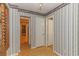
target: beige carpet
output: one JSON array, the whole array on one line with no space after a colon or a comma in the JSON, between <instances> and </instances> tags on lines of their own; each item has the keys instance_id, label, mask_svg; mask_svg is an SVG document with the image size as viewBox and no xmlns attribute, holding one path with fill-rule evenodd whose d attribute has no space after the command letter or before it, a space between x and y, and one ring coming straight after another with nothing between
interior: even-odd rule
<instances>
[{"instance_id":1,"label":"beige carpet","mask_svg":"<svg viewBox=\"0 0 79 59\"><path fill-rule=\"evenodd\" d=\"M57 55L53 52L53 48L51 46L47 47L45 47L45 46L32 49L27 47L26 48L24 44L21 48L21 52L17 55L20 56L55 56Z\"/></svg>"}]
</instances>

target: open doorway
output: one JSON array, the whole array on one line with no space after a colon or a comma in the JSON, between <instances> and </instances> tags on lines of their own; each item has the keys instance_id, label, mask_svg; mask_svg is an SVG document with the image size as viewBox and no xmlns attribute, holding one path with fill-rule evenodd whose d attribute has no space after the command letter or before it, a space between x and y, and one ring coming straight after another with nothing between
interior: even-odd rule
<instances>
[{"instance_id":1,"label":"open doorway","mask_svg":"<svg viewBox=\"0 0 79 59\"><path fill-rule=\"evenodd\" d=\"M20 19L20 49L23 50L30 48L29 47L29 18L25 16L21 16Z\"/></svg>"}]
</instances>

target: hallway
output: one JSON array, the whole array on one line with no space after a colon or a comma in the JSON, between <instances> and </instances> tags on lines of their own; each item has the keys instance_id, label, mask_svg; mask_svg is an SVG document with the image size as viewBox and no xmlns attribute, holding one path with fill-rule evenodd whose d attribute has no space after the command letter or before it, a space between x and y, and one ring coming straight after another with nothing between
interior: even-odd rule
<instances>
[{"instance_id":1,"label":"hallway","mask_svg":"<svg viewBox=\"0 0 79 59\"><path fill-rule=\"evenodd\" d=\"M79 56L79 32L78 34L79 30L79 4L75 3L54 3L56 4L52 3L22 3L23 4L19 3L12 3L6 4L2 3L1 5L0 3L0 55L4 55L3 54L7 56L16 56L16 54L18 54L17 56L56 56L56 54L60 56ZM3 50L4 52L1 51ZM32 7L33 6L35 7ZM48 46L50 47L47 47Z\"/></svg>"}]
</instances>

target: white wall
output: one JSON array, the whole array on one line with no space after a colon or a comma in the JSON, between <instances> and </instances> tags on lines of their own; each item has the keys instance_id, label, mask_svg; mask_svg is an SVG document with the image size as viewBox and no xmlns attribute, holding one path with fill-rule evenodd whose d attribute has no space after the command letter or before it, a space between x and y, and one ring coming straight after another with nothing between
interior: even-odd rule
<instances>
[{"instance_id":1,"label":"white wall","mask_svg":"<svg viewBox=\"0 0 79 59\"><path fill-rule=\"evenodd\" d=\"M36 16L36 26L35 24L36 28L35 33L36 33L35 38L36 36L36 47L45 46L45 17L43 16Z\"/></svg>"},{"instance_id":2,"label":"white wall","mask_svg":"<svg viewBox=\"0 0 79 59\"><path fill-rule=\"evenodd\" d=\"M9 8L9 47L7 55L14 55L21 50L20 49L19 43L20 41L19 42L20 38L20 25L17 24L20 24L19 19L20 19L19 14L17 9L15 9Z\"/></svg>"},{"instance_id":3,"label":"white wall","mask_svg":"<svg viewBox=\"0 0 79 59\"><path fill-rule=\"evenodd\" d=\"M78 55L78 44L77 46L78 42L77 43L78 39L78 32L77 34L78 30L78 26L77 28L78 24L78 4L74 4L76 3L72 4L69 4L65 6L62 8L61 8L53 13L52 13L46 17L53 15L54 17L54 50L61 55L67 56L68 54L69 56L74 55L72 56Z\"/></svg>"},{"instance_id":4,"label":"white wall","mask_svg":"<svg viewBox=\"0 0 79 59\"><path fill-rule=\"evenodd\" d=\"M78 38L77 42L78 48L78 57L79 55L79 23L78 24L78 29L77 27L78 31L77 34L78 32ZM79 3L78 5L78 17L79 15ZM79 20L79 16L78 18ZM78 23L79 21L78 19Z\"/></svg>"}]
</instances>

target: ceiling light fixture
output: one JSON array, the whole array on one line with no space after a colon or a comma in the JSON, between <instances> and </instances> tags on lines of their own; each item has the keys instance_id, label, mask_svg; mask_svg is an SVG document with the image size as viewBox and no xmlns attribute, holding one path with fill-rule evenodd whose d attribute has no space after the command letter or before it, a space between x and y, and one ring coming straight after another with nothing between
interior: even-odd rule
<instances>
[{"instance_id":1,"label":"ceiling light fixture","mask_svg":"<svg viewBox=\"0 0 79 59\"><path fill-rule=\"evenodd\" d=\"M43 3L40 3L39 11L40 10L41 11L43 7Z\"/></svg>"}]
</instances>

